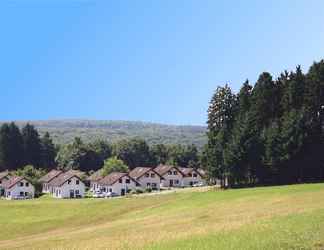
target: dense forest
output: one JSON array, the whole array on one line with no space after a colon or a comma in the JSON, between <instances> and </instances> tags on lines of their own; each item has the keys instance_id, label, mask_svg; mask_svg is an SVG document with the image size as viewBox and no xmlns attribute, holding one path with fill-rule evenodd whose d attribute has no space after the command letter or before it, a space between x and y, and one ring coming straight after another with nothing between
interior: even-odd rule
<instances>
[{"instance_id":1,"label":"dense forest","mask_svg":"<svg viewBox=\"0 0 324 250\"><path fill-rule=\"evenodd\" d=\"M66 169L76 169L87 172L95 171L103 167L106 162L114 162L114 158L120 160L130 169L139 166L154 166L167 163L185 167L186 166L198 167L200 158L198 150L195 145L187 145L175 144L170 145L160 144L150 145L144 140L139 138L125 139L112 143L106 140L98 139L92 142L83 142L81 138L77 137L69 144L55 145L49 133L40 136L38 130L32 125L27 123L20 129L14 122L2 124L0 128L0 170L16 170L28 165L27 171L32 172L31 166L39 170L47 171L54 168Z\"/></svg>"},{"instance_id":2,"label":"dense forest","mask_svg":"<svg viewBox=\"0 0 324 250\"><path fill-rule=\"evenodd\" d=\"M270 73L265 72L260 75L253 87L248 80L243 83L238 93L234 93L228 85L218 87L213 95L208 108L207 135L208 141L202 149L193 144L186 145L180 144L148 143L145 139L138 137L110 141L105 138L86 141L79 137L75 137L70 143L55 144L49 132L39 133L38 129L29 123L17 126L14 122L2 124L0 128L0 170L16 170L26 166L25 171L32 175L34 170L45 171L55 168L68 169L77 169L88 172L96 171L104 166L110 171L115 165L123 169L127 168L131 169L138 166L153 166L166 163L184 167L202 167L206 169L211 180L220 179L223 186L269 185L319 181L324 180L324 123L324 60L312 65L307 73L303 73L300 65L293 71L285 71L275 80Z\"/></svg>"},{"instance_id":3,"label":"dense forest","mask_svg":"<svg viewBox=\"0 0 324 250\"><path fill-rule=\"evenodd\" d=\"M220 178L223 184L231 186L240 185L255 185L282 184L304 182L320 181L324 179L324 133L323 129L324 107L324 60L312 65L307 73L303 73L299 65L295 71L281 73L276 80L269 73L265 72L260 75L253 87L248 80L243 84L238 93L234 93L228 85L217 88L210 102L208 113L208 142L205 147L202 159L211 177Z\"/></svg>"},{"instance_id":4,"label":"dense forest","mask_svg":"<svg viewBox=\"0 0 324 250\"><path fill-rule=\"evenodd\" d=\"M149 145L162 144L174 144L189 145L194 144L200 149L207 143L206 126L188 126L160 124L156 123L133 121L120 121L98 120L72 119L58 119L60 120L26 121L15 121L16 125L21 128L28 122L34 125L34 126L42 137L47 132L49 132L55 144L67 144L73 142L74 138L77 137L81 138L85 143L93 142L98 139L103 139L113 143L117 142L123 139L143 138ZM0 126L2 125L0 121Z\"/></svg>"}]
</instances>

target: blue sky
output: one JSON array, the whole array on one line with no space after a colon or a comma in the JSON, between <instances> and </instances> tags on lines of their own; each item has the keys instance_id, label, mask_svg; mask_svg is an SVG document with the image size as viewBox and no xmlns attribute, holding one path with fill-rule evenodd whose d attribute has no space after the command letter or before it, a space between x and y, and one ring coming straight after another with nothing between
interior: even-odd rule
<instances>
[{"instance_id":1,"label":"blue sky","mask_svg":"<svg viewBox=\"0 0 324 250\"><path fill-rule=\"evenodd\" d=\"M297 64L301 64L305 72L313 61L324 58L324 1L288 1L208 1L172 0L150 1L139 0L135 1L79 0L1 0L0 5L0 64L1 104L0 120L29 120L69 118L79 118L113 120L136 120L174 124L205 124L208 102L216 86L228 83L236 91L247 78L254 83L261 72L268 71L276 75L286 69L294 69Z\"/></svg>"}]
</instances>

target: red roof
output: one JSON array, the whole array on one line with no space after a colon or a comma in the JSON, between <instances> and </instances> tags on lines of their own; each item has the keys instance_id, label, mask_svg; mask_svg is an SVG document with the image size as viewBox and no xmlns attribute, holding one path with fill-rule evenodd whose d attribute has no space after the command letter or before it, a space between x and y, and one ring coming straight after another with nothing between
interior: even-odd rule
<instances>
[{"instance_id":1,"label":"red roof","mask_svg":"<svg viewBox=\"0 0 324 250\"><path fill-rule=\"evenodd\" d=\"M182 174L183 172L186 178L190 173L195 172L202 177L203 177L203 174L201 172L200 173L198 169L190 168L180 168L182 172Z\"/></svg>"},{"instance_id":2,"label":"red roof","mask_svg":"<svg viewBox=\"0 0 324 250\"><path fill-rule=\"evenodd\" d=\"M62 171L60 170L53 169L44 176L39 179L39 181L43 183L47 183L49 182L56 177L62 173Z\"/></svg>"},{"instance_id":3,"label":"red roof","mask_svg":"<svg viewBox=\"0 0 324 250\"><path fill-rule=\"evenodd\" d=\"M136 180L131 177L130 177L128 173L114 172L113 172L103 178L99 181L99 184L103 185L107 185L110 186L117 182L120 179L126 176L127 176L131 179L136 183L139 183Z\"/></svg>"},{"instance_id":4,"label":"red roof","mask_svg":"<svg viewBox=\"0 0 324 250\"><path fill-rule=\"evenodd\" d=\"M173 168L175 168L177 170L184 176L184 172L183 174L182 172L178 167L171 165L163 165L161 164L159 165L154 169L156 173L157 172L160 176L162 176L168 172Z\"/></svg>"},{"instance_id":5,"label":"red roof","mask_svg":"<svg viewBox=\"0 0 324 250\"><path fill-rule=\"evenodd\" d=\"M19 182L25 179L24 177L20 176L11 176L3 185L3 186L5 189L9 189Z\"/></svg>"},{"instance_id":6,"label":"red roof","mask_svg":"<svg viewBox=\"0 0 324 250\"><path fill-rule=\"evenodd\" d=\"M61 186L70 179L74 177L75 177L81 181L82 181L78 175L73 171L68 171L64 173L62 173L52 180L49 184L53 187L57 187Z\"/></svg>"},{"instance_id":7,"label":"red roof","mask_svg":"<svg viewBox=\"0 0 324 250\"><path fill-rule=\"evenodd\" d=\"M162 177L159 173L155 171L153 167L137 167L135 168L129 172L129 176L135 179L137 179L141 177L145 174L150 171L152 171L158 175L162 178Z\"/></svg>"}]
</instances>

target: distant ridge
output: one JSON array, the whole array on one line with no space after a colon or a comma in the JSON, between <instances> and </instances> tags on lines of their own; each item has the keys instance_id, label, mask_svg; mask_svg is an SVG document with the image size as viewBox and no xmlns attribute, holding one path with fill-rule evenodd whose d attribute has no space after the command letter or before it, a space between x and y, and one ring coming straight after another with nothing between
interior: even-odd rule
<instances>
[{"instance_id":1,"label":"distant ridge","mask_svg":"<svg viewBox=\"0 0 324 250\"><path fill-rule=\"evenodd\" d=\"M77 136L82 138L85 142L89 142L99 138L103 139L107 139L112 142L119 141L117 140L139 137L145 139L150 144L164 143L169 144L174 144L178 143L183 144L194 144L201 148L207 141L206 134L206 127L202 126L188 125L171 125L137 121L124 121L102 120L72 119L57 119L53 120L41 120L19 121L14 121L17 125L22 126L28 122L34 125L39 131L41 135L48 130L56 143L61 144L70 142ZM1 120L0 124L6 122Z\"/></svg>"}]
</instances>

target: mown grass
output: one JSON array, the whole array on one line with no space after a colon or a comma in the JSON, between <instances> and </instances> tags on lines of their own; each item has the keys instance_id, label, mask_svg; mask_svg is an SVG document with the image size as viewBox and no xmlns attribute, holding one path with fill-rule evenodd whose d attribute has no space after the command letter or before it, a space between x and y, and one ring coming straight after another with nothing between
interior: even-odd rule
<instances>
[{"instance_id":1,"label":"mown grass","mask_svg":"<svg viewBox=\"0 0 324 250\"><path fill-rule=\"evenodd\" d=\"M93 199L73 200L55 200L47 197L28 201L0 201L0 249L7 249L183 249L324 249L324 184L309 184L274 187L242 189L224 191L188 192L183 192L145 197L127 198L108 200Z\"/></svg>"}]
</instances>

